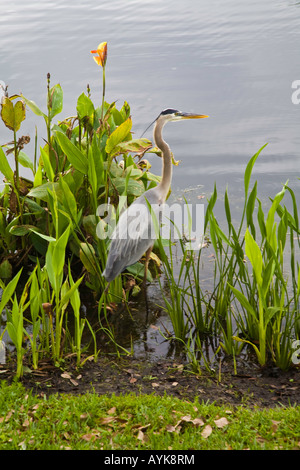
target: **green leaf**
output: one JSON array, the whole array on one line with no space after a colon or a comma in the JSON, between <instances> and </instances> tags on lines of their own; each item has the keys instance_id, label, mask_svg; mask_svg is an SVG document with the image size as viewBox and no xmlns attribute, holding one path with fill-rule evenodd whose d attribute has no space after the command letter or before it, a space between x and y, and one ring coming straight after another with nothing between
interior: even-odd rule
<instances>
[{"instance_id":1,"label":"green leaf","mask_svg":"<svg viewBox=\"0 0 300 470\"><path fill-rule=\"evenodd\" d=\"M62 176L61 176L59 180L59 185L62 191L62 196L61 201L64 207L64 208L71 217L72 220L76 220L77 210L77 205L76 200L72 192Z\"/></svg>"},{"instance_id":2,"label":"green leaf","mask_svg":"<svg viewBox=\"0 0 300 470\"><path fill-rule=\"evenodd\" d=\"M40 109L36 104L34 101L29 100L26 98L21 93L21 96L26 105L38 116L43 116L46 121L47 121L48 118L47 117Z\"/></svg>"},{"instance_id":3,"label":"green leaf","mask_svg":"<svg viewBox=\"0 0 300 470\"><path fill-rule=\"evenodd\" d=\"M50 108L50 119L53 119L53 117L61 112L63 108L63 91L59 83L50 89L50 104L49 102Z\"/></svg>"},{"instance_id":4,"label":"green leaf","mask_svg":"<svg viewBox=\"0 0 300 470\"><path fill-rule=\"evenodd\" d=\"M14 181L14 174L12 169L11 169L5 154L1 146L0 147L0 171L10 183Z\"/></svg>"},{"instance_id":5,"label":"green leaf","mask_svg":"<svg viewBox=\"0 0 300 470\"><path fill-rule=\"evenodd\" d=\"M74 168L84 174L88 174L88 161L85 155L68 139L66 135L60 132L56 132L56 138L58 141L60 146L65 154L66 154L67 158Z\"/></svg>"},{"instance_id":6,"label":"green leaf","mask_svg":"<svg viewBox=\"0 0 300 470\"><path fill-rule=\"evenodd\" d=\"M142 182L133 179L129 179L127 187L127 195L131 195L137 197L143 194L144 190L144 186ZM113 185L111 186L111 190L115 190L114 189L115 186L117 190L120 195L124 193L126 182L125 178L120 178L118 177L113 179Z\"/></svg>"},{"instance_id":7,"label":"green leaf","mask_svg":"<svg viewBox=\"0 0 300 470\"><path fill-rule=\"evenodd\" d=\"M152 142L146 139L134 139L126 142L122 142L117 145L114 151L114 154L117 153L133 152L136 153L143 153L145 152L152 147Z\"/></svg>"},{"instance_id":8,"label":"green leaf","mask_svg":"<svg viewBox=\"0 0 300 470\"><path fill-rule=\"evenodd\" d=\"M0 265L0 278L3 279L10 279L12 276L12 267L11 263L7 260L4 260ZM1 311L0 313L1 315Z\"/></svg>"},{"instance_id":9,"label":"green leaf","mask_svg":"<svg viewBox=\"0 0 300 470\"><path fill-rule=\"evenodd\" d=\"M14 106L12 102L8 97L5 97L2 103L1 116L4 123L10 130L18 131L21 125L21 122L25 119L26 113L25 106L22 101L17 101Z\"/></svg>"},{"instance_id":10,"label":"green leaf","mask_svg":"<svg viewBox=\"0 0 300 470\"><path fill-rule=\"evenodd\" d=\"M82 93L79 97L77 103L77 107L76 107L79 119L84 119L82 118L88 117L93 119L95 109L93 104L89 97Z\"/></svg>"},{"instance_id":11,"label":"green leaf","mask_svg":"<svg viewBox=\"0 0 300 470\"><path fill-rule=\"evenodd\" d=\"M29 156L22 151L20 151L18 155L18 160L21 165L26 168L30 168L34 172L33 163Z\"/></svg>"},{"instance_id":12,"label":"green leaf","mask_svg":"<svg viewBox=\"0 0 300 470\"><path fill-rule=\"evenodd\" d=\"M96 263L95 258L96 257L94 249L92 245L88 243L81 243L80 246L80 258L87 271L93 275L97 275L97 267Z\"/></svg>"},{"instance_id":13,"label":"green leaf","mask_svg":"<svg viewBox=\"0 0 300 470\"><path fill-rule=\"evenodd\" d=\"M48 182L40 186L35 187L31 189L27 195L29 197L40 199L47 202L49 198L49 190L53 191L57 193L58 197L61 190L58 183Z\"/></svg>"},{"instance_id":14,"label":"green leaf","mask_svg":"<svg viewBox=\"0 0 300 470\"><path fill-rule=\"evenodd\" d=\"M272 205L268 213L267 219L266 222L266 233L268 241L271 243L272 236L273 232L273 227L274 223L275 213L285 193L287 185L287 182L279 193L277 193L272 203ZM272 246L274 250L275 248L274 244L273 243Z\"/></svg>"},{"instance_id":15,"label":"green leaf","mask_svg":"<svg viewBox=\"0 0 300 470\"><path fill-rule=\"evenodd\" d=\"M48 178L51 182L53 182L55 177L55 174L50 161L49 155L41 146L40 148L41 156L46 174Z\"/></svg>"},{"instance_id":16,"label":"green leaf","mask_svg":"<svg viewBox=\"0 0 300 470\"><path fill-rule=\"evenodd\" d=\"M22 271L22 268L7 285L4 289L2 293L2 295L0 303L0 312L2 312L6 304L8 303L15 291Z\"/></svg>"},{"instance_id":17,"label":"green leaf","mask_svg":"<svg viewBox=\"0 0 300 470\"><path fill-rule=\"evenodd\" d=\"M56 239L52 237L39 232L36 230L30 227L29 230L31 232L37 235L41 238L49 242L53 242L57 240Z\"/></svg>"},{"instance_id":18,"label":"green leaf","mask_svg":"<svg viewBox=\"0 0 300 470\"><path fill-rule=\"evenodd\" d=\"M64 305L71 299L71 305L72 303L72 296L77 292L79 296L79 294L77 289L84 277L83 275L82 277L75 282L66 292L65 294L62 294L61 304Z\"/></svg>"},{"instance_id":19,"label":"green leaf","mask_svg":"<svg viewBox=\"0 0 300 470\"><path fill-rule=\"evenodd\" d=\"M70 230L70 226L69 225L65 231L62 234L58 240L52 241L49 244L48 249L46 255L46 261L45 265L47 270L52 287L56 290L56 289L60 288L62 280L63 270L64 265L65 261L65 253L66 247L69 237Z\"/></svg>"},{"instance_id":20,"label":"green leaf","mask_svg":"<svg viewBox=\"0 0 300 470\"><path fill-rule=\"evenodd\" d=\"M232 286L228 283L229 286L232 291L242 306L246 309L248 313L250 313L255 321L257 321L257 315L255 311L245 296L239 290Z\"/></svg>"},{"instance_id":21,"label":"green leaf","mask_svg":"<svg viewBox=\"0 0 300 470\"><path fill-rule=\"evenodd\" d=\"M263 261L261 251L255 240L253 238L248 229L247 228L245 235L245 252L250 261L253 268L258 286L261 287L262 285L262 275Z\"/></svg>"},{"instance_id":22,"label":"green leaf","mask_svg":"<svg viewBox=\"0 0 300 470\"><path fill-rule=\"evenodd\" d=\"M133 275L135 277L142 279L144 278L145 268L145 267L142 263L138 262L126 268L126 271ZM148 268L147 273L147 281L152 283L153 279L152 275Z\"/></svg>"},{"instance_id":23,"label":"green leaf","mask_svg":"<svg viewBox=\"0 0 300 470\"><path fill-rule=\"evenodd\" d=\"M263 149L265 148L267 144L265 144L265 145L261 147L257 153L253 155L253 156L248 163L245 171L244 178L245 198L247 198L248 191L252 170L256 160Z\"/></svg>"},{"instance_id":24,"label":"green leaf","mask_svg":"<svg viewBox=\"0 0 300 470\"><path fill-rule=\"evenodd\" d=\"M131 130L132 125L132 121L131 118L129 118L124 122L111 134L107 140L105 149L108 154L111 154L115 147L122 142L127 138L129 138L129 134Z\"/></svg>"},{"instance_id":25,"label":"green leaf","mask_svg":"<svg viewBox=\"0 0 300 470\"><path fill-rule=\"evenodd\" d=\"M234 336L231 338L237 341L249 344L253 347L256 353L258 359L261 365L264 365L265 362L261 353L256 345L250 341L240 338L236 336Z\"/></svg>"}]
</instances>

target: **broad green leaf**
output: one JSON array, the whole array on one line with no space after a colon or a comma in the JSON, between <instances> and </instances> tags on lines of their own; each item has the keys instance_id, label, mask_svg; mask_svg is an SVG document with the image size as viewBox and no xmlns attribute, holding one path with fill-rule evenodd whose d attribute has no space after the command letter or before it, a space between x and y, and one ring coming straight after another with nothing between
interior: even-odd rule
<instances>
[{"instance_id":1,"label":"broad green leaf","mask_svg":"<svg viewBox=\"0 0 300 470\"><path fill-rule=\"evenodd\" d=\"M47 121L48 118L47 117L40 109L36 104L34 101L29 100L26 98L21 93L22 98L27 106L38 116L43 116L46 121Z\"/></svg>"},{"instance_id":2,"label":"broad green leaf","mask_svg":"<svg viewBox=\"0 0 300 470\"><path fill-rule=\"evenodd\" d=\"M262 285L262 275L263 261L261 251L255 240L253 238L248 229L247 228L245 235L245 252L247 256L251 263L256 279L258 286L261 287Z\"/></svg>"},{"instance_id":3,"label":"broad green leaf","mask_svg":"<svg viewBox=\"0 0 300 470\"><path fill-rule=\"evenodd\" d=\"M46 262L45 264L49 277L53 289L57 289L60 287L62 279L63 269L65 261L65 253L66 247L69 237L70 229L69 225L58 240L52 241L49 244L48 249L46 255Z\"/></svg>"},{"instance_id":4,"label":"broad green leaf","mask_svg":"<svg viewBox=\"0 0 300 470\"><path fill-rule=\"evenodd\" d=\"M88 117L93 119L95 109L93 104L90 98L83 93L79 96L77 103L77 107L76 107L79 119L84 119L82 118Z\"/></svg>"},{"instance_id":5,"label":"broad green leaf","mask_svg":"<svg viewBox=\"0 0 300 470\"><path fill-rule=\"evenodd\" d=\"M64 294L62 292L61 304L64 305L70 300L72 305L72 296L74 296L74 294L78 293L78 290L77 290L84 277L83 275L82 277L77 280Z\"/></svg>"},{"instance_id":6,"label":"broad green leaf","mask_svg":"<svg viewBox=\"0 0 300 470\"><path fill-rule=\"evenodd\" d=\"M10 262L6 259L0 264L0 279L10 279L12 276L12 266ZM0 313L1 315L1 311Z\"/></svg>"},{"instance_id":7,"label":"broad green leaf","mask_svg":"<svg viewBox=\"0 0 300 470\"><path fill-rule=\"evenodd\" d=\"M257 321L257 315L255 311L245 296L237 289L229 284L228 284L230 288L242 306L246 309L248 313L250 313L255 321Z\"/></svg>"},{"instance_id":8,"label":"broad green leaf","mask_svg":"<svg viewBox=\"0 0 300 470\"><path fill-rule=\"evenodd\" d=\"M132 125L132 121L131 118L129 118L118 127L115 130L109 137L107 140L105 149L108 154L111 154L115 147L122 142L127 138L130 140L129 137Z\"/></svg>"},{"instance_id":9,"label":"broad green leaf","mask_svg":"<svg viewBox=\"0 0 300 470\"><path fill-rule=\"evenodd\" d=\"M240 338L236 336L234 336L231 338L237 341L249 344L253 347L256 353L258 359L261 365L263 365L265 364L265 360L264 360L262 355L258 348L255 344L250 341Z\"/></svg>"},{"instance_id":10,"label":"broad green leaf","mask_svg":"<svg viewBox=\"0 0 300 470\"><path fill-rule=\"evenodd\" d=\"M80 246L80 258L83 264L89 273L96 275L97 273L97 268L95 258L96 257L94 249L92 245L88 243L81 243Z\"/></svg>"},{"instance_id":11,"label":"broad green leaf","mask_svg":"<svg viewBox=\"0 0 300 470\"><path fill-rule=\"evenodd\" d=\"M251 229L253 236L255 236L255 228L253 220L253 214L255 206L256 199L257 193L257 182L255 182L254 186L250 194L247 202L246 211L247 224Z\"/></svg>"},{"instance_id":12,"label":"broad green leaf","mask_svg":"<svg viewBox=\"0 0 300 470\"><path fill-rule=\"evenodd\" d=\"M267 219L266 222L266 233L268 241L270 242L271 240L274 227L273 228L274 223L275 213L285 193L287 185L287 182L279 193L277 193L272 203L272 205L268 213ZM275 249L274 244L272 244L273 248L274 249Z\"/></svg>"},{"instance_id":13,"label":"broad green leaf","mask_svg":"<svg viewBox=\"0 0 300 470\"><path fill-rule=\"evenodd\" d=\"M62 191L62 196L61 201L65 209L71 217L72 220L76 220L77 210L77 204L74 196L67 183L65 182L63 177L61 176L59 180L59 185Z\"/></svg>"},{"instance_id":14,"label":"broad green leaf","mask_svg":"<svg viewBox=\"0 0 300 470\"><path fill-rule=\"evenodd\" d=\"M56 132L56 137L64 153L66 154L67 158L74 168L84 174L88 174L88 161L85 155L68 139L66 135L60 132Z\"/></svg>"},{"instance_id":15,"label":"broad green leaf","mask_svg":"<svg viewBox=\"0 0 300 470\"><path fill-rule=\"evenodd\" d=\"M41 238L49 242L53 242L57 240L56 239L52 237L39 232L36 230L32 228L29 228L29 231L37 235Z\"/></svg>"},{"instance_id":16,"label":"broad green leaf","mask_svg":"<svg viewBox=\"0 0 300 470\"><path fill-rule=\"evenodd\" d=\"M144 186L142 182L138 180L138 181L133 179L129 179L127 187L127 195L131 195L137 197L143 194L144 190ZM113 179L113 184L111 187L112 192L113 191L115 187L118 191L120 195L124 193L125 189L126 181L124 177L122 178L117 177Z\"/></svg>"},{"instance_id":17,"label":"broad green leaf","mask_svg":"<svg viewBox=\"0 0 300 470\"><path fill-rule=\"evenodd\" d=\"M256 160L263 149L265 148L267 144L265 144L265 145L261 147L257 153L253 155L253 156L248 163L245 171L244 178L245 198L247 198L248 191L252 170Z\"/></svg>"},{"instance_id":18,"label":"broad green leaf","mask_svg":"<svg viewBox=\"0 0 300 470\"><path fill-rule=\"evenodd\" d=\"M30 229L32 229L36 230L36 227L32 225L27 225L23 224L25 225L16 225L12 226L9 232L14 235L17 236L23 236L30 232Z\"/></svg>"},{"instance_id":19,"label":"broad green leaf","mask_svg":"<svg viewBox=\"0 0 300 470\"><path fill-rule=\"evenodd\" d=\"M5 154L1 146L0 147L0 171L10 183L14 181L14 174L12 169L11 169Z\"/></svg>"},{"instance_id":20,"label":"broad green leaf","mask_svg":"<svg viewBox=\"0 0 300 470\"><path fill-rule=\"evenodd\" d=\"M145 271L145 267L142 263L138 262L126 268L126 272L127 271L135 277L142 279L144 278ZM152 275L148 268L147 273L147 281L152 283L153 279Z\"/></svg>"},{"instance_id":21,"label":"broad green leaf","mask_svg":"<svg viewBox=\"0 0 300 470\"><path fill-rule=\"evenodd\" d=\"M152 147L152 142L146 139L134 139L127 142L122 142L117 145L114 151L114 154L129 152L139 153L143 153Z\"/></svg>"},{"instance_id":22,"label":"broad green leaf","mask_svg":"<svg viewBox=\"0 0 300 470\"><path fill-rule=\"evenodd\" d=\"M26 168L30 168L33 172L33 163L32 161L28 155L22 151L20 151L18 155L18 160L21 165Z\"/></svg>"},{"instance_id":23,"label":"broad green leaf","mask_svg":"<svg viewBox=\"0 0 300 470\"><path fill-rule=\"evenodd\" d=\"M7 322L6 326L8 333L9 336L15 346L16 348L18 344L18 342L17 329L13 323L9 322Z\"/></svg>"},{"instance_id":24,"label":"broad green leaf","mask_svg":"<svg viewBox=\"0 0 300 470\"><path fill-rule=\"evenodd\" d=\"M4 289L2 293L2 295L0 303L0 315L3 310L6 304L8 303L15 291L22 271L22 268L7 285Z\"/></svg>"},{"instance_id":25,"label":"broad green leaf","mask_svg":"<svg viewBox=\"0 0 300 470\"><path fill-rule=\"evenodd\" d=\"M41 146L40 148L41 156L46 174L48 178L51 182L53 182L55 177L55 174L50 161L49 155Z\"/></svg>"},{"instance_id":26,"label":"broad green leaf","mask_svg":"<svg viewBox=\"0 0 300 470\"><path fill-rule=\"evenodd\" d=\"M48 182L40 186L35 187L31 189L27 195L29 197L40 199L47 202L49 198L49 190L56 192L58 194L58 198L61 191L61 190L58 183Z\"/></svg>"},{"instance_id":27,"label":"broad green leaf","mask_svg":"<svg viewBox=\"0 0 300 470\"><path fill-rule=\"evenodd\" d=\"M59 83L50 89L50 119L51 119L62 111L63 107L63 91Z\"/></svg>"}]
</instances>

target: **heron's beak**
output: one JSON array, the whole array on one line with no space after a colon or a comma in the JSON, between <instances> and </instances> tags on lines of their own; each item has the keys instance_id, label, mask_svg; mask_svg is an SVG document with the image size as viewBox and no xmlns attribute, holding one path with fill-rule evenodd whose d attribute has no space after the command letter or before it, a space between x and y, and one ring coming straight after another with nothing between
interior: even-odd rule
<instances>
[{"instance_id":1,"label":"heron's beak","mask_svg":"<svg viewBox=\"0 0 300 470\"><path fill-rule=\"evenodd\" d=\"M210 116L206 115L198 114L189 113L185 113L181 112L182 113L178 113L178 116L182 119L194 119L207 118Z\"/></svg>"}]
</instances>

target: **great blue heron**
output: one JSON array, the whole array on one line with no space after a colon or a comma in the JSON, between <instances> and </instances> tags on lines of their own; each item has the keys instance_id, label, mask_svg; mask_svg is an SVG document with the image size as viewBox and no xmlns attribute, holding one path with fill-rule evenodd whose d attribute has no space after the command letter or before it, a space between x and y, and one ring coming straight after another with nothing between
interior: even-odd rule
<instances>
[{"instance_id":1,"label":"great blue heron","mask_svg":"<svg viewBox=\"0 0 300 470\"><path fill-rule=\"evenodd\" d=\"M167 122L180 120L205 118L209 116L198 114L186 113L173 109L163 110L155 121L154 134L154 140L157 147L161 150L163 162L162 167L162 177L160 182L157 186L146 191L142 196L138 197L120 217L117 225L112 235L112 239L105 269L103 275L108 283L113 280L128 267L140 260L142 256L146 253L145 271L144 282L145 284L149 259L155 239L153 231L153 215L150 214L149 205L155 208L154 215L158 218L169 191L172 177L172 155L169 145L163 140L162 133L162 129Z\"/></svg>"}]
</instances>

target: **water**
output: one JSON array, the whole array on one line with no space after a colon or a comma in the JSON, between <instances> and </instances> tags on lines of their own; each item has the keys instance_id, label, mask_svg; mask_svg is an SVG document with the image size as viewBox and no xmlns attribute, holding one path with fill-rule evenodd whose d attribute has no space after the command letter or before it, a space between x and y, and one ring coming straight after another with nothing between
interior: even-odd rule
<instances>
[{"instance_id":1,"label":"water","mask_svg":"<svg viewBox=\"0 0 300 470\"><path fill-rule=\"evenodd\" d=\"M177 159L182 161L179 167L174 168L173 191L180 196L186 188L193 189L191 196L196 201L199 194L210 194L216 180L220 195L228 184L230 195L237 207L243 194L243 173L248 160L263 144L268 143L254 168L253 177L258 180L258 194L263 199L276 194L287 179L299 199L300 137L299 127L300 105L292 102L292 83L300 78L299 53L300 31L300 2L293 0L253 0L249 2L210 0L92 0L67 2L62 0L37 1L31 0L0 0L0 80L9 86L9 94L21 92L45 110L46 74L50 71L52 85L59 82L64 89L64 111L58 118L75 114L77 97L90 85L94 102L101 104L101 69L96 66L89 51L103 41L108 41L107 84L106 101L128 101L131 107L135 135L139 136L162 109L169 107L211 115L209 119L168 124L163 133ZM38 125L40 145L46 132L42 121L29 111L20 131L34 139L34 127ZM11 141L12 135L0 122L0 143ZM161 160L152 155L151 160L153 173L160 173ZM32 144L27 150L30 155L34 152ZM152 138L150 129L145 137Z\"/></svg>"}]
</instances>

